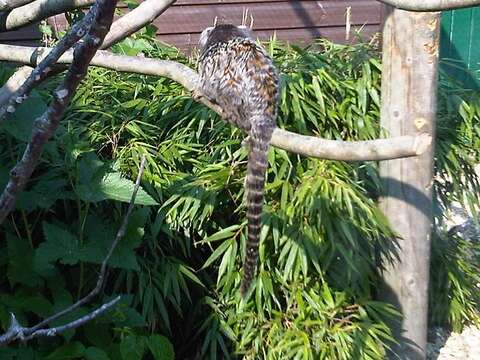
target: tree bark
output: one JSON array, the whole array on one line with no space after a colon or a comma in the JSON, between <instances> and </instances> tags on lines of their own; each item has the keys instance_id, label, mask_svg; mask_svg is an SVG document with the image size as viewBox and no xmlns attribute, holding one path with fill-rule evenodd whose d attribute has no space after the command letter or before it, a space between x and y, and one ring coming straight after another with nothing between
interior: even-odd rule
<instances>
[{"instance_id":1,"label":"tree bark","mask_svg":"<svg viewBox=\"0 0 480 360\"><path fill-rule=\"evenodd\" d=\"M7 12L0 13L0 32L12 31L16 29L66 11L70 11L75 9L89 6L96 2L94 0L37 0Z\"/></svg>"},{"instance_id":2,"label":"tree bark","mask_svg":"<svg viewBox=\"0 0 480 360\"><path fill-rule=\"evenodd\" d=\"M380 297L396 305L403 315L402 322L393 325L394 334L399 345L392 348L401 359L426 359L429 266L432 218L433 144L423 154L413 158L385 161L380 164L380 174L384 183L384 194L380 201L380 205L390 222L393 229L399 236L391 240L396 242L395 256L382 256L384 286L381 290ZM409 12L388 7L383 32L383 55L381 123L391 136L417 135L423 133L434 135L436 108L440 13L431 13Z\"/></svg>"},{"instance_id":3,"label":"tree bark","mask_svg":"<svg viewBox=\"0 0 480 360\"><path fill-rule=\"evenodd\" d=\"M13 9L24 5L29 3L33 1L34 0L0 0L0 11L5 11Z\"/></svg>"}]
</instances>

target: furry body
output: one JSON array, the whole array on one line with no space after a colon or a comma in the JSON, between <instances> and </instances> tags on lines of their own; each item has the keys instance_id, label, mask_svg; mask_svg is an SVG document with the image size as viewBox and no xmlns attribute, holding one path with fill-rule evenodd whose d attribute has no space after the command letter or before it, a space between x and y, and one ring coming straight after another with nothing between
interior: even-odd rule
<instances>
[{"instance_id":1,"label":"furry body","mask_svg":"<svg viewBox=\"0 0 480 360\"><path fill-rule=\"evenodd\" d=\"M247 203L248 235L241 292L244 297L255 275L257 261L261 227L261 217L263 202L268 150L272 134L275 128L279 93L279 78L271 59L266 52L260 45L256 44L247 28L230 25L220 25L204 30L200 39L201 51L198 69L200 77L199 92L212 102L217 103L223 110L223 117L228 121L247 132L249 136L248 140L249 154L246 183Z\"/></svg>"}]
</instances>

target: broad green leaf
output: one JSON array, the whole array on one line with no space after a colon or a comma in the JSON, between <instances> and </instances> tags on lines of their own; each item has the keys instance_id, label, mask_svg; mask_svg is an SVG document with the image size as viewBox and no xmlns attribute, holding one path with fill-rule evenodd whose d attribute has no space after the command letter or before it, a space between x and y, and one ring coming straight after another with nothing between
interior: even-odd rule
<instances>
[{"instance_id":1,"label":"broad green leaf","mask_svg":"<svg viewBox=\"0 0 480 360\"><path fill-rule=\"evenodd\" d=\"M40 280L34 270L34 253L27 239L22 238L18 238L8 233L6 237L7 243L8 266L7 275L10 282L13 285L20 283L26 285L34 287L39 285Z\"/></svg>"},{"instance_id":2,"label":"broad green leaf","mask_svg":"<svg viewBox=\"0 0 480 360\"><path fill-rule=\"evenodd\" d=\"M148 337L147 341L147 345L151 352L155 360L174 360L175 358L174 350L173 346L169 340L164 336L155 334Z\"/></svg>"},{"instance_id":3,"label":"broad green leaf","mask_svg":"<svg viewBox=\"0 0 480 360\"><path fill-rule=\"evenodd\" d=\"M123 339L120 345L120 350L123 360L141 360L144 354L146 345L144 338L139 336L129 335Z\"/></svg>"},{"instance_id":4,"label":"broad green leaf","mask_svg":"<svg viewBox=\"0 0 480 360\"><path fill-rule=\"evenodd\" d=\"M101 349L94 347L90 347L85 350L85 360L110 360L110 359L106 352Z\"/></svg>"},{"instance_id":5,"label":"broad green leaf","mask_svg":"<svg viewBox=\"0 0 480 360\"><path fill-rule=\"evenodd\" d=\"M108 199L130 203L134 187L134 182L128 179L122 177L122 174L113 172L115 173L108 173L101 179L95 182L79 185L77 189L77 193L82 200L89 202L96 202ZM141 188L139 187L135 201L135 205L159 205L156 201Z\"/></svg>"},{"instance_id":6,"label":"broad green leaf","mask_svg":"<svg viewBox=\"0 0 480 360\"><path fill-rule=\"evenodd\" d=\"M55 225L44 222L43 227L44 234L46 241L40 244L40 245L36 251L36 261L40 264L56 262L59 259L62 264L71 265L75 265L80 259L80 248L76 238L67 231Z\"/></svg>"},{"instance_id":7,"label":"broad green leaf","mask_svg":"<svg viewBox=\"0 0 480 360\"><path fill-rule=\"evenodd\" d=\"M80 359L84 357L85 352L85 348L83 344L77 341L73 342L67 343L59 347L54 351L44 358L47 360L59 360L76 359Z\"/></svg>"},{"instance_id":8,"label":"broad green leaf","mask_svg":"<svg viewBox=\"0 0 480 360\"><path fill-rule=\"evenodd\" d=\"M47 105L43 98L39 96L38 92L32 91L31 96L20 104L14 113L6 118L6 121L2 122L1 129L6 131L11 135L17 139L25 142L30 140L32 130L34 122L38 117L42 115L47 108Z\"/></svg>"}]
</instances>

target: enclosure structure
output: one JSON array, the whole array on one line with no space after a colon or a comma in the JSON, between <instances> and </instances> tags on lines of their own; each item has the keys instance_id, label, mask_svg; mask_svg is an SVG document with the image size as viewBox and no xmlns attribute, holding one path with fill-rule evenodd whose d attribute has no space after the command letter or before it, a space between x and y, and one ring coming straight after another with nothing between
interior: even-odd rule
<instances>
[{"instance_id":1,"label":"enclosure structure","mask_svg":"<svg viewBox=\"0 0 480 360\"><path fill-rule=\"evenodd\" d=\"M176 46L185 51L189 51L197 45L199 36L203 29L211 25L216 17L220 21L240 24L242 20L242 15L246 9L253 18L253 28L256 35L263 40L267 40L275 34L279 40L307 44L318 38L325 38L335 42L343 43L361 40L368 40L375 34L379 32L382 20L382 7L377 0L329 0L325 1L249 0L227 0L223 1L211 0L194 1L190 0L180 0L175 2L167 9L162 17L156 19L152 22L157 28L157 39L166 43ZM0 43L37 45L41 35L36 26L31 26L9 33L0 33ZM48 22L56 32L66 28L66 20L64 15L57 15L50 18ZM119 10L125 13L130 12L124 3L119 3Z\"/></svg>"},{"instance_id":2,"label":"enclosure structure","mask_svg":"<svg viewBox=\"0 0 480 360\"><path fill-rule=\"evenodd\" d=\"M431 141L435 132L436 88L438 65L440 15L439 11L451 7L461 7L479 4L478 0L425 1L383 0L386 4L394 6L387 9L383 34L382 125L389 131L390 139L361 142L328 141L312 137L308 137L276 129L271 143L281 148L308 156L341 160L388 160L381 163L381 175L385 185L381 206L399 238L392 239L397 257L385 260L383 299L388 299L397 306L404 316L397 328L398 354L405 359L425 359L426 340L428 271L430 248L433 145ZM32 172L44 144L56 129L62 109L67 103L64 88L59 88L56 94L55 114L45 113L42 124L35 129L25 155L11 173L9 183L0 200L0 220L4 219L12 208L19 193ZM105 52L100 52L90 60L92 65L101 66L118 70L171 77L189 90L195 90L197 77L194 71L179 64L151 59L132 58L112 55ZM0 46L2 59L39 67L27 81L30 86L41 81L52 63L67 63L79 61L70 51L61 57L68 47L62 42L63 49L56 48L49 53L35 57L36 49ZM14 87L18 82L13 81L7 89L13 97L5 101L4 112L11 112L15 110L17 99L22 99L29 89ZM12 327L0 340L9 341L16 340L26 333L32 335L32 328L21 328L12 320ZM108 47L127 33L118 23L106 37L103 47ZM220 114L221 109L203 98L203 103ZM77 31L69 35L75 39L67 38L70 46L76 41L75 36L81 37L81 32ZM93 37L90 53L102 44ZM159 3L145 1L154 7ZM149 21L143 18L142 26ZM46 59L39 66L38 61ZM105 7L106 2L98 1ZM71 68L69 74L77 69Z\"/></svg>"}]
</instances>

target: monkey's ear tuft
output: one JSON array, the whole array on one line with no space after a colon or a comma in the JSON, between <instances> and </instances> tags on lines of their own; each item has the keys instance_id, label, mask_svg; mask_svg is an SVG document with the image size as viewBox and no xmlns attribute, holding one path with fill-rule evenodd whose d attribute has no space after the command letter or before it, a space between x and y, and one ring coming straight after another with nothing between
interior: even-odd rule
<instances>
[{"instance_id":1,"label":"monkey's ear tuft","mask_svg":"<svg viewBox=\"0 0 480 360\"><path fill-rule=\"evenodd\" d=\"M241 25L236 27L240 30L242 30L241 31L245 37L253 39L254 37L253 33L251 28L245 25Z\"/></svg>"},{"instance_id":2,"label":"monkey's ear tuft","mask_svg":"<svg viewBox=\"0 0 480 360\"><path fill-rule=\"evenodd\" d=\"M199 39L199 43L200 47L204 47L207 44L208 38L210 34L214 28L215 27L206 27L202 32Z\"/></svg>"}]
</instances>

